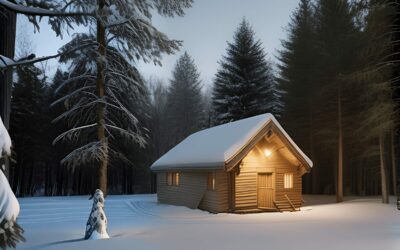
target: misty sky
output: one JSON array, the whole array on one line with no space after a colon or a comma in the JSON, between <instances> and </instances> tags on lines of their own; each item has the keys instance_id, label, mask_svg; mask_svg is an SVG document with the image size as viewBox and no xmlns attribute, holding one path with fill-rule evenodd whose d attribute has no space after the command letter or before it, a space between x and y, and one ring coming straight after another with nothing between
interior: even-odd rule
<instances>
[{"instance_id":1,"label":"misty sky","mask_svg":"<svg viewBox=\"0 0 400 250\"><path fill-rule=\"evenodd\" d=\"M167 18L154 15L153 24L160 30L164 32L171 38L183 40L183 45L181 49L176 55L164 56L161 67L150 64L139 63L138 68L145 78L153 76L166 80L171 79L171 72L178 57L186 50L193 57L200 72L202 81L206 85L210 84L218 68L218 62L225 53L227 41L232 41L233 34L243 17L249 21L256 33L257 38L261 40L270 60L276 62L277 50L281 48L280 40L286 37L285 28L289 22L291 13L297 6L299 0L199 0L195 1L193 8L187 9L184 17ZM40 33L34 34L32 25L28 24L25 18L19 18L18 26L21 31L19 35L23 33L31 34L32 48L38 56L55 54L61 46L71 39L66 35L63 40L57 38L46 22L42 22ZM54 60L48 63L51 72L55 72L58 62Z\"/></svg>"}]
</instances>

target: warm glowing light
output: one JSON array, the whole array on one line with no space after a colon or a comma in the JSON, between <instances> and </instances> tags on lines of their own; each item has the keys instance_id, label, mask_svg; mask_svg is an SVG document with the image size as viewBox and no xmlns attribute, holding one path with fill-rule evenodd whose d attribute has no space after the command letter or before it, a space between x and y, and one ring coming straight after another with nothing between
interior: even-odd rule
<instances>
[{"instance_id":1,"label":"warm glowing light","mask_svg":"<svg viewBox=\"0 0 400 250\"><path fill-rule=\"evenodd\" d=\"M268 149L264 150L264 153L266 157L270 157L272 154L273 153L269 150Z\"/></svg>"}]
</instances>

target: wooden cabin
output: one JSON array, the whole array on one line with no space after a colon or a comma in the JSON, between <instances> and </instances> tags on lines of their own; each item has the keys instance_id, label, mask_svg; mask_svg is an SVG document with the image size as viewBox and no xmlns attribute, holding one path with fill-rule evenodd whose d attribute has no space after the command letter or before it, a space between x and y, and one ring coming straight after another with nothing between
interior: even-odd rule
<instances>
[{"instance_id":1,"label":"wooden cabin","mask_svg":"<svg viewBox=\"0 0 400 250\"><path fill-rule=\"evenodd\" d=\"M299 209L302 204L302 176L310 171L312 167L312 162L299 148L287 134L272 114L264 114L210 128L194 133L173 148L154 163L151 168L157 175L157 196L160 203L186 206L192 208L198 208L215 213L226 212L233 212L238 213L268 211L294 211Z\"/></svg>"}]
</instances>

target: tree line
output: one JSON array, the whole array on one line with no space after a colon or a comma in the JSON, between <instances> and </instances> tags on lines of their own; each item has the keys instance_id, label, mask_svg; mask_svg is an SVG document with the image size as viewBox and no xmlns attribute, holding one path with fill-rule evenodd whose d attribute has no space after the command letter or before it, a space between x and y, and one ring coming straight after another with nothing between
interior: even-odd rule
<instances>
[{"instance_id":1,"label":"tree line","mask_svg":"<svg viewBox=\"0 0 400 250\"><path fill-rule=\"evenodd\" d=\"M398 156L395 152L399 142L397 133L398 123L398 101L394 97L399 81L394 76L398 63L393 45L399 42L394 37L399 31L394 22L398 16L398 5L392 1L363 1L359 2L341 1L314 1L303 0L293 15L289 28L288 40L283 41L283 49L280 53L280 85L285 94L282 96L285 107L283 121L290 134L311 157L315 167L305 183L305 192L312 193L336 194L338 202L342 201L344 194L371 195L382 194L383 202L387 203L389 191L396 195L397 180Z\"/></svg>"},{"instance_id":2,"label":"tree line","mask_svg":"<svg viewBox=\"0 0 400 250\"><path fill-rule=\"evenodd\" d=\"M398 5L393 1L301 0L293 13L275 65L268 58L250 23L243 18L226 48L212 83L203 83L194 59L186 51L176 62L170 82L157 78L143 79L135 65L135 53L125 46L126 39L148 61L153 54L137 44L133 37L126 37L125 31L135 27L117 28L120 23L96 24L113 30L109 34L119 41L101 45L105 51L99 51L99 31L76 35L73 40L61 48L60 67L53 79L46 78L43 70L30 64L16 68L14 77L10 133L15 144L10 179L14 190L19 196L39 194L54 195L88 194L102 182L97 173L101 168L105 169L108 191L115 194L155 192L155 180L148 168L156 159L193 132L209 127L268 112L273 113L296 142L315 163L311 173L305 176L303 192L315 194L336 194L339 202L347 195L382 195L384 202L388 202L388 194L397 192L398 146L399 142L397 118L398 114L398 56L394 49L398 44ZM160 47L161 52L172 53L180 45L172 43L169 48ZM101 20L106 23L110 18L106 11ZM103 75L99 76L99 69L104 67ZM100 65L99 58L105 58L104 64ZM179 8L176 13L183 14Z\"/></svg>"}]
</instances>

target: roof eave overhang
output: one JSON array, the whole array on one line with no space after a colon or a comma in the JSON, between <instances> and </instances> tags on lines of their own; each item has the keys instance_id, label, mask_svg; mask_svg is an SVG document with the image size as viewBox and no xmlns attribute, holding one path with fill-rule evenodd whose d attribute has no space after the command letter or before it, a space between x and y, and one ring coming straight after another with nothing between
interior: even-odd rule
<instances>
[{"instance_id":1,"label":"roof eave overhang","mask_svg":"<svg viewBox=\"0 0 400 250\"><path fill-rule=\"evenodd\" d=\"M232 157L225 162L225 170L230 171L242 161L243 159L258 142L263 139L263 138L267 133L271 129L279 134L280 138L283 138L285 145L287 145L289 149L296 157L302 164L303 168L304 166L308 174L311 170L312 166L308 162L289 140L271 118L239 151Z\"/></svg>"},{"instance_id":2,"label":"roof eave overhang","mask_svg":"<svg viewBox=\"0 0 400 250\"><path fill-rule=\"evenodd\" d=\"M265 123L263 127L261 127L259 131L239 150L238 149L237 153L225 162L225 169L226 171L230 171L242 161L242 160L251 150L259 141L263 139L263 138L271 128L272 126L271 118L269 121Z\"/></svg>"},{"instance_id":3,"label":"roof eave overhang","mask_svg":"<svg viewBox=\"0 0 400 250\"><path fill-rule=\"evenodd\" d=\"M150 167L151 171L155 172L176 171L207 171L224 170L224 166L225 166L224 162L208 162L206 163L198 163L192 164L194 163L182 164L170 164L158 165L154 165Z\"/></svg>"}]
</instances>

